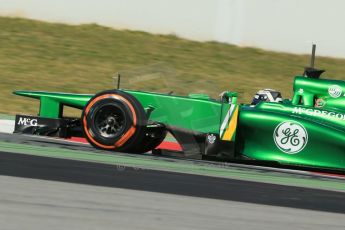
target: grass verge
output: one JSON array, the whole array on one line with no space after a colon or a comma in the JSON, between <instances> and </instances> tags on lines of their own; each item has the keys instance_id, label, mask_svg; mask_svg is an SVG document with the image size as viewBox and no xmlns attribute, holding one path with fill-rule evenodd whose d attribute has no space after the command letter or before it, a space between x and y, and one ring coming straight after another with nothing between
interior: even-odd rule
<instances>
[{"instance_id":1,"label":"grass verge","mask_svg":"<svg viewBox=\"0 0 345 230\"><path fill-rule=\"evenodd\" d=\"M10 93L14 90L36 90L57 91L81 93L93 93L114 87L112 76L116 71L124 74L124 87L129 88L168 92L172 90L177 94L182 94L206 92L216 97L222 90L238 91L241 102L249 102L256 91L262 88L273 88L281 90L284 97L291 97L293 77L302 72L304 67L308 62L308 56L272 52L251 48L241 48L231 45L212 42L201 43L182 39L172 36L163 36L134 31L122 31L100 26L93 24L74 26L61 24L55 24L23 19L0 17L0 94L1 98L0 113L12 114L19 113L37 113L38 103L24 98L14 96ZM328 69L326 75L332 78L345 80L345 60L320 57L316 63L319 68Z\"/></svg>"}]
</instances>

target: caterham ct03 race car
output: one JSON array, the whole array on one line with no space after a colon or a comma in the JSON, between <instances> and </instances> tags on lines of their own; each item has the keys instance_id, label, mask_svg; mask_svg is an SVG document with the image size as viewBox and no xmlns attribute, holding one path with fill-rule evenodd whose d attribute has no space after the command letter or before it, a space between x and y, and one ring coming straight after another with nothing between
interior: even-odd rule
<instances>
[{"instance_id":1,"label":"caterham ct03 race car","mask_svg":"<svg viewBox=\"0 0 345 230\"><path fill-rule=\"evenodd\" d=\"M83 135L92 146L101 149L132 153L142 153L155 149L164 139L168 131L173 135L182 147L184 154L191 156L213 156L222 159L235 159L277 162L284 165L304 166L325 169L332 169L345 171L345 81L320 79L321 71L312 67L306 69L303 76L296 76L293 85L294 95L291 100L287 99L282 100L280 93L273 90L261 90L255 96L251 104L237 104L237 92L223 92L220 99L216 100L204 94L191 94L187 96L180 96L168 94L123 89L109 90L92 95L63 93L24 91L15 91L14 94L40 100L39 116L16 115L15 133L21 133L65 137L73 135ZM81 118L64 118L63 109L67 106L82 110Z\"/></svg>"}]
</instances>

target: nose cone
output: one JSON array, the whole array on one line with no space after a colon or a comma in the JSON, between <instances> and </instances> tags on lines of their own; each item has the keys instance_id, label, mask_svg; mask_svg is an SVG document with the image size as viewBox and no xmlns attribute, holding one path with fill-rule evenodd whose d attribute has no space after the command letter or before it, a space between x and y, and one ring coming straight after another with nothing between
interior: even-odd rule
<instances>
[{"instance_id":1,"label":"nose cone","mask_svg":"<svg viewBox=\"0 0 345 230\"><path fill-rule=\"evenodd\" d=\"M17 95L22 96L38 99L42 96L44 96L45 93L43 92L27 91L14 91L13 94Z\"/></svg>"}]
</instances>

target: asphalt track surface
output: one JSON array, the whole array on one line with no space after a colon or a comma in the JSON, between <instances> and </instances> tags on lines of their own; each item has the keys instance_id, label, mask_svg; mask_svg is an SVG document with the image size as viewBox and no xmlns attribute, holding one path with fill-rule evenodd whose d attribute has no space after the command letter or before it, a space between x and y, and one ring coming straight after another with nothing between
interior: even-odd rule
<instances>
[{"instance_id":1,"label":"asphalt track surface","mask_svg":"<svg viewBox=\"0 0 345 230\"><path fill-rule=\"evenodd\" d=\"M345 193L327 191L269 184L202 176L144 169L136 169L96 163L25 155L0 152L1 157L0 166L0 174L3 175L66 182L109 187L113 187L137 190L207 198L272 205L323 211L345 213Z\"/></svg>"},{"instance_id":2,"label":"asphalt track surface","mask_svg":"<svg viewBox=\"0 0 345 230\"><path fill-rule=\"evenodd\" d=\"M15 177L0 176L0 223L1 229L23 229L27 230L48 229L52 230L59 229L141 229L156 230L167 229L222 229L226 230L233 229L280 230L303 229L314 229L343 230L345 225L344 215L335 213L313 211L300 209L288 208L222 200L168 194L116 188L103 187L32 179L26 179Z\"/></svg>"},{"instance_id":3,"label":"asphalt track surface","mask_svg":"<svg viewBox=\"0 0 345 230\"><path fill-rule=\"evenodd\" d=\"M153 230L169 229L238 229L275 230L280 229L284 230L299 229L332 229L343 230L345 225L344 214L312 211L308 210L261 205L239 202L176 195L143 191L76 184L14 177L0 176L0 223L1 229L23 229L27 230L48 229L145 229Z\"/></svg>"},{"instance_id":4,"label":"asphalt track surface","mask_svg":"<svg viewBox=\"0 0 345 230\"><path fill-rule=\"evenodd\" d=\"M215 177L129 167L91 162L37 156L8 152L0 152L0 223L1 229L38 229L42 228L57 229L113 229L118 227L122 229L229 229L230 225L236 229L344 229L345 197L345 192L306 188L299 186L286 186L282 185ZM1 134L0 139L9 142L18 142L33 145L51 146L89 151L89 146L23 136Z\"/></svg>"}]
</instances>

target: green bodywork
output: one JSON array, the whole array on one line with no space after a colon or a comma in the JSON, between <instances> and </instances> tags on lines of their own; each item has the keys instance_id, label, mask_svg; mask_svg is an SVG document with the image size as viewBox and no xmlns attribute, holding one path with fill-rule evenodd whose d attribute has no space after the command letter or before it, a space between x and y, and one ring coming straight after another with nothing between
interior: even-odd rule
<instances>
[{"instance_id":1,"label":"green bodywork","mask_svg":"<svg viewBox=\"0 0 345 230\"><path fill-rule=\"evenodd\" d=\"M136 97L144 108L147 110L151 110L149 119L176 127L180 127L189 130L206 133L219 133L220 121L224 118L226 111L230 108L230 103L222 103L199 94L192 94L187 97L139 91L127 90L121 90ZM67 106L79 109L83 109L86 104L91 98L94 95L88 94L75 94L61 93L43 92L21 91L16 91L15 94L33 98L40 100L40 105L39 116L47 118L61 118L63 115L63 106ZM235 101L237 95L229 93L230 96L235 95L234 99Z\"/></svg>"},{"instance_id":2,"label":"green bodywork","mask_svg":"<svg viewBox=\"0 0 345 230\"><path fill-rule=\"evenodd\" d=\"M345 170L345 81L315 79L297 76L294 83L294 97L290 100L285 100L281 103L262 102L255 106L247 105L236 105L237 93L226 92L221 100L215 100L204 94L192 94L188 96L182 96L130 90L121 90L135 96L147 112L150 120L170 126L201 133L223 135L221 130L228 126L227 117L232 108L239 108L236 133L236 139L230 139L235 142L236 150L235 157L259 160L277 161L283 164L300 165L323 168L333 168ZM63 116L63 106L67 106L82 109L93 95L22 91L16 91L15 94L38 99L41 101L39 116L49 118L58 118Z\"/></svg>"}]
</instances>

